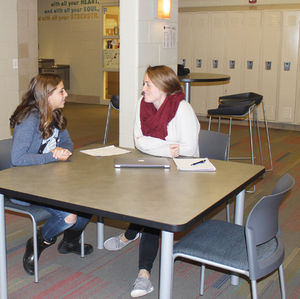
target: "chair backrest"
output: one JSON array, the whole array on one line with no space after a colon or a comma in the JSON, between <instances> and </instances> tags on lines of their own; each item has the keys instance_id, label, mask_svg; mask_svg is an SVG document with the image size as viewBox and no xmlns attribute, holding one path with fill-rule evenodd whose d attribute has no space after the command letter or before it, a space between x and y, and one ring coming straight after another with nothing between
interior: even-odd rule
<instances>
[{"instance_id":1,"label":"chair backrest","mask_svg":"<svg viewBox=\"0 0 300 299\"><path fill-rule=\"evenodd\" d=\"M11 154L12 138L8 138L10 139L6 139L0 140L0 170L3 170L12 167L11 164Z\"/></svg>"},{"instance_id":2,"label":"chair backrest","mask_svg":"<svg viewBox=\"0 0 300 299\"><path fill-rule=\"evenodd\" d=\"M119 95L113 95L111 99L111 103L113 108L117 110L119 110Z\"/></svg>"},{"instance_id":3,"label":"chair backrest","mask_svg":"<svg viewBox=\"0 0 300 299\"><path fill-rule=\"evenodd\" d=\"M199 135L199 147L200 157L213 159L220 160L228 160L228 152L229 144L230 140L228 135L218 132L214 131L202 130L201 128Z\"/></svg>"},{"instance_id":4,"label":"chair backrest","mask_svg":"<svg viewBox=\"0 0 300 299\"><path fill-rule=\"evenodd\" d=\"M259 105L261 102L263 98L263 96L259 94L252 92L245 92L247 93L242 93L224 96L219 97L219 103L223 103L230 102L234 105L235 103L251 101L254 101L256 105Z\"/></svg>"},{"instance_id":5,"label":"chair backrest","mask_svg":"<svg viewBox=\"0 0 300 299\"><path fill-rule=\"evenodd\" d=\"M273 190L272 195L265 196L258 201L251 211L246 222L245 229L248 257L250 279L258 279L270 273L276 269L282 264L284 256L284 248L283 243L280 237L280 230L278 210L281 202L285 195L293 186L295 182L293 178L289 174L285 174L277 183Z\"/></svg>"}]
</instances>

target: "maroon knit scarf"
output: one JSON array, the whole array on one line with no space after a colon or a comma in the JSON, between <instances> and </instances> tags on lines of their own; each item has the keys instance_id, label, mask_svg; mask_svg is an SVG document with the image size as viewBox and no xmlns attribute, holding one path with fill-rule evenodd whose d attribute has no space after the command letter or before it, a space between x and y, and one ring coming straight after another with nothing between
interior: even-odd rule
<instances>
[{"instance_id":1,"label":"maroon knit scarf","mask_svg":"<svg viewBox=\"0 0 300 299\"><path fill-rule=\"evenodd\" d=\"M157 111L155 107L152 103L146 103L143 97L140 108L140 116L141 126L142 132L144 136L149 136L159 138L164 140L167 135L167 126L169 122L173 119L177 111L179 104L185 97L184 92L179 92L167 96L165 100Z\"/></svg>"}]
</instances>

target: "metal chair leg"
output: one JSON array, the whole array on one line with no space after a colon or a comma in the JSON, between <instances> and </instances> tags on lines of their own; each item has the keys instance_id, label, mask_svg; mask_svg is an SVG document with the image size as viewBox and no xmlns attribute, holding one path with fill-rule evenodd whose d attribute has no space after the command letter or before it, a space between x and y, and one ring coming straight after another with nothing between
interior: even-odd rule
<instances>
[{"instance_id":1,"label":"metal chair leg","mask_svg":"<svg viewBox=\"0 0 300 299\"><path fill-rule=\"evenodd\" d=\"M258 298L257 295L257 285L256 280L251 280L251 285L252 295L252 299L256 299Z\"/></svg>"},{"instance_id":2,"label":"metal chair leg","mask_svg":"<svg viewBox=\"0 0 300 299\"><path fill-rule=\"evenodd\" d=\"M253 135L252 128L251 113L250 108L248 113L249 129L250 140L251 156L251 163L254 164L255 164L254 148L253 143ZM251 190L247 190L246 192L250 193L254 193L255 191L255 185L253 185L253 189ZM253 122L254 124L254 121Z\"/></svg>"},{"instance_id":3,"label":"metal chair leg","mask_svg":"<svg viewBox=\"0 0 300 299\"><path fill-rule=\"evenodd\" d=\"M279 268L279 273L280 285L281 289L282 299L285 299L286 298L286 294L285 285L284 278L283 265L280 265Z\"/></svg>"},{"instance_id":4,"label":"metal chair leg","mask_svg":"<svg viewBox=\"0 0 300 299\"><path fill-rule=\"evenodd\" d=\"M230 204L228 201L226 204L226 218L227 222L231 223L230 222Z\"/></svg>"},{"instance_id":5,"label":"metal chair leg","mask_svg":"<svg viewBox=\"0 0 300 299\"><path fill-rule=\"evenodd\" d=\"M84 257L85 256L84 247L84 241L85 243L84 235L84 231L82 231L81 236L81 257Z\"/></svg>"},{"instance_id":6,"label":"metal chair leg","mask_svg":"<svg viewBox=\"0 0 300 299\"><path fill-rule=\"evenodd\" d=\"M257 113L257 108L256 105L254 109L255 109L254 113L256 126L257 133L257 137L259 145L259 149L260 153L261 164L264 165L264 161L262 149L261 139L259 123Z\"/></svg>"},{"instance_id":7,"label":"metal chair leg","mask_svg":"<svg viewBox=\"0 0 300 299\"><path fill-rule=\"evenodd\" d=\"M111 109L111 105L112 107L111 100L108 107L108 110L106 124L104 137L103 144L106 144L108 135L109 127L110 119Z\"/></svg>"},{"instance_id":8,"label":"metal chair leg","mask_svg":"<svg viewBox=\"0 0 300 299\"><path fill-rule=\"evenodd\" d=\"M34 218L32 216L33 232L33 242L34 260L34 282L37 283L39 282L39 274L38 257L37 240L37 226Z\"/></svg>"},{"instance_id":9,"label":"metal chair leg","mask_svg":"<svg viewBox=\"0 0 300 299\"><path fill-rule=\"evenodd\" d=\"M201 267L200 282L200 295L202 296L204 293L204 282L205 276L204 278L205 274L205 265L202 264Z\"/></svg>"},{"instance_id":10,"label":"metal chair leg","mask_svg":"<svg viewBox=\"0 0 300 299\"><path fill-rule=\"evenodd\" d=\"M229 143L227 155L229 161L230 158L230 154L231 142L231 138L232 122L232 117L230 117L229 120L229 131L228 129Z\"/></svg>"},{"instance_id":11,"label":"metal chair leg","mask_svg":"<svg viewBox=\"0 0 300 299\"><path fill-rule=\"evenodd\" d=\"M268 146L269 155L270 163L270 168L268 169L265 170L267 171L272 171L273 169L272 157L270 141L269 133L268 129L268 125L266 115L264 103L263 99L261 103L262 104L263 114L265 126L267 140Z\"/></svg>"},{"instance_id":12,"label":"metal chair leg","mask_svg":"<svg viewBox=\"0 0 300 299\"><path fill-rule=\"evenodd\" d=\"M251 158L251 163L254 164L255 164L254 158L254 154L253 139L252 128L252 124L250 112L249 110L248 114L249 128L250 142Z\"/></svg>"},{"instance_id":13,"label":"metal chair leg","mask_svg":"<svg viewBox=\"0 0 300 299\"><path fill-rule=\"evenodd\" d=\"M209 120L208 129L210 132L211 128L211 123L212 117L210 115Z\"/></svg>"}]
</instances>

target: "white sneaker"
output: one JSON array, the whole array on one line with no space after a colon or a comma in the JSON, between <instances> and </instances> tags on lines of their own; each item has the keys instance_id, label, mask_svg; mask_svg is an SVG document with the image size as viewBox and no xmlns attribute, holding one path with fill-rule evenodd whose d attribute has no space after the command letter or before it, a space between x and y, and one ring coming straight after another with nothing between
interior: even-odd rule
<instances>
[{"instance_id":1,"label":"white sneaker","mask_svg":"<svg viewBox=\"0 0 300 299\"><path fill-rule=\"evenodd\" d=\"M151 281L145 277L137 277L137 278L134 283L134 286L131 292L131 297L140 297L150 293L154 290L154 286L153 288Z\"/></svg>"},{"instance_id":2,"label":"white sneaker","mask_svg":"<svg viewBox=\"0 0 300 299\"><path fill-rule=\"evenodd\" d=\"M124 234L121 234L117 236L112 237L108 239L104 242L104 248L110 251L116 251L121 249L132 242L136 240L140 237L140 233L139 232L133 240L129 240L125 242L124 243L121 239L121 236Z\"/></svg>"}]
</instances>

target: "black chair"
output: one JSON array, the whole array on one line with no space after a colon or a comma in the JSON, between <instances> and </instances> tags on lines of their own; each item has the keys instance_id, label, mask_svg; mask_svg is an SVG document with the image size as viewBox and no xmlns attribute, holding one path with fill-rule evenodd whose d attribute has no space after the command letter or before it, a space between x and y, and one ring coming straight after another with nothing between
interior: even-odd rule
<instances>
[{"instance_id":1,"label":"black chair","mask_svg":"<svg viewBox=\"0 0 300 299\"><path fill-rule=\"evenodd\" d=\"M232 119L244 119L248 118L249 124L250 141L251 155L251 161L253 165L255 162L256 154L254 153L255 149L252 128L253 124L255 125L257 132L257 136L259 147L261 163L264 164L264 160L263 158L261 140L259 124L257 116L257 107L261 104L263 110L263 114L268 148L270 164L270 168L266 170L270 172L273 168L269 133L268 129L268 125L263 101L263 96L252 92L247 93L243 93L237 94L219 97L219 105L217 109L208 109L209 121L209 129L210 131L212 117L218 117L218 131L220 131L220 122L221 118L229 118L229 135L231 138L231 133ZM250 159L247 157L239 157L236 159ZM251 113L253 116L253 123L251 121Z\"/></svg>"},{"instance_id":2,"label":"black chair","mask_svg":"<svg viewBox=\"0 0 300 299\"><path fill-rule=\"evenodd\" d=\"M13 203L6 197L4 201L4 206L5 210L14 212L20 214L30 216L32 221L33 229L33 236L34 258L34 280L36 283L39 281L38 268L37 231L37 224L45 221L52 216L42 206L31 204L29 206L25 206ZM0 140L0 171L11 167L11 159L10 155L12 143L12 138L8 139ZM84 244L84 231L81 236L81 244ZM84 257L84 248L85 247L81 246L81 256Z\"/></svg>"},{"instance_id":3,"label":"black chair","mask_svg":"<svg viewBox=\"0 0 300 299\"><path fill-rule=\"evenodd\" d=\"M219 220L209 220L202 223L176 243L174 246L173 256L174 260L178 257L189 259L201 263L200 295L203 295L204 287L204 275L205 265L208 265L247 276L251 280L252 298L257 299L257 289L256 284L257 280L267 276L278 268L282 295L285 299L285 289L283 269L284 251L284 245L280 235L279 216L278 214L279 206L286 194L294 186L294 180L289 174L285 174L277 183L271 195L265 196L254 206L247 218L245 227Z\"/></svg>"},{"instance_id":4,"label":"black chair","mask_svg":"<svg viewBox=\"0 0 300 299\"><path fill-rule=\"evenodd\" d=\"M103 144L106 144L107 142L108 133L109 129L110 118L111 112L111 107L112 107L117 110L119 110L119 95L113 95L110 101L108 106L108 110L106 124L104 137Z\"/></svg>"}]
</instances>

